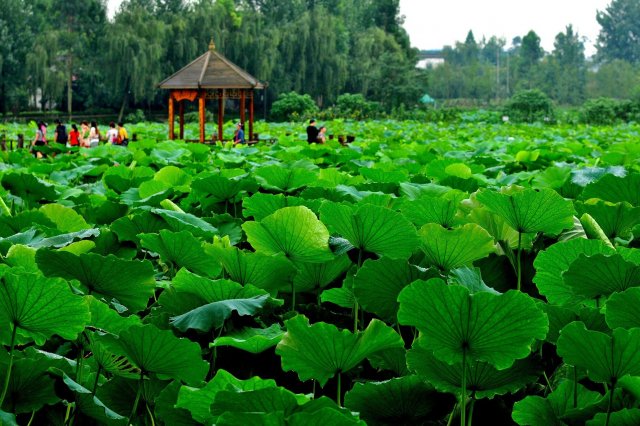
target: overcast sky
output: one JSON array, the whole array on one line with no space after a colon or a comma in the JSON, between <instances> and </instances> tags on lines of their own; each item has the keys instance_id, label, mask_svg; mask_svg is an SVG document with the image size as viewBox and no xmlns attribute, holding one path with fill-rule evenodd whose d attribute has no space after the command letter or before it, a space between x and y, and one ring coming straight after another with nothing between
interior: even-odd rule
<instances>
[{"instance_id":1,"label":"overcast sky","mask_svg":"<svg viewBox=\"0 0 640 426\"><path fill-rule=\"evenodd\" d=\"M456 41L464 41L469 30L473 31L476 41L480 41L484 35L487 39L494 35L505 38L508 46L515 36L523 36L533 29L541 39L542 47L548 52L552 51L556 34L563 32L568 24L572 24L574 29L581 37L586 37L585 46L587 56L596 52L594 47L600 27L596 20L596 12L605 10L612 0L449 0L445 1L425 0L400 0L401 14L405 16L404 26L410 37L412 45L421 49L439 49L446 45L454 45Z\"/></svg>"},{"instance_id":2,"label":"overcast sky","mask_svg":"<svg viewBox=\"0 0 640 426\"><path fill-rule=\"evenodd\" d=\"M605 10L612 0L400 0L401 14L405 16L404 26L410 37L413 46L422 49L439 49L446 45L454 45L456 41L464 41L469 30L473 30L476 41L480 41L484 35L487 39L494 35L505 38L509 46L514 36L523 36L530 30L534 30L541 39L541 44L546 51L552 51L556 34L563 32L568 24L572 24L575 31L585 39L586 52L588 56L596 52L594 46L600 27L596 20L596 12ZM112 16L122 0L108 0L109 16Z\"/></svg>"}]
</instances>

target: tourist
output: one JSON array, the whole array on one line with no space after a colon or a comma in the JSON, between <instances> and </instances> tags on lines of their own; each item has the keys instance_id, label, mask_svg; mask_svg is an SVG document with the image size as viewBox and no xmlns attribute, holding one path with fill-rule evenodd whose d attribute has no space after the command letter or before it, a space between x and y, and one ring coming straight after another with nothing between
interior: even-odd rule
<instances>
[{"instance_id":1,"label":"tourist","mask_svg":"<svg viewBox=\"0 0 640 426\"><path fill-rule=\"evenodd\" d=\"M245 142L245 137L242 123L238 122L236 125L236 130L234 134L234 145L240 144L244 144Z\"/></svg>"},{"instance_id":2,"label":"tourist","mask_svg":"<svg viewBox=\"0 0 640 426\"><path fill-rule=\"evenodd\" d=\"M318 142L317 138L319 133L319 131L316 126L316 122L315 119L311 119L306 129L308 143L316 143Z\"/></svg>"},{"instance_id":3,"label":"tourist","mask_svg":"<svg viewBox=\"0 0 640 426\"><path fill-rule=\"evenodd\" d=\"M31 145L31 151L34 155L34 157L39 158L45 157L47 156L38 151L34 151L33 146L41 146L48 145L46 138L46 130L47 124L40 120L37 124L37 128L35 137Z\"/></svg>"},{"instance_id":4,"label":"tourist","mask_svg":"<svg viewBox=\"0 0 640 426\"><path fill-rule=\"evenodd\" d=\"M80 142L80 146L89 148L88 147L90 146L89 141L89 134L90 130L89 127L89 123L86 121L82 121L81 124L80 139L79 137Z\"/></svg>"},{"instance_id":5,"label":"tourist","mask_svg":"<svg viewBox=\"0 0 640 426\"><path fill-rule=\"evenodd\" d=\"M100 141L100 133L99 128L96 121L92 121L89 136L89 143L88 147L93 148L98 146Z\"/></svg>"},{"instance_id":6,"label":"tourist","mask_svg":"<svg viewBox=\"0 0 640 426\"><path fill-rule=\"evenodd\" d=\"M55 122L56 126L54 134L54 138L53 138L56 143L62 144L66 146L68 139L66 127L58 118Z\"/></svg>"},{"instance_id":7,"label":"tourist","mask_svg":"<svg viewBox=\"0 0 640 426\"><path fill-rule=\"evenodd\" d=\"M127 131L123 124L123 122L119 122L118 125L119 145L123 146L127 146L129 142L128 135Z\"/></svg>"},{"instance_id":8,"label":"tourist","mask_svg":"<svg viewBox=\"0 0 640 426\"><path fill-rule=\"evenodd\" d=\"M113 121L109 123L109 129L106 134L106 142L115 145L119 144L119 133L117 129L116 130L116 125Z\"/></svg>"},{"instance_id":9,"label":"tourist","mask_svg":"<svg viewBox=\"0 0 640 426\"><path fill-rule=\"evenodd\" d=\"M323 144L326 142L326 128L325 126L321 126L319 130L319 132L316 139L318 143Z\"/></svg>"},{"instance_id":10,"label":"tourist","mask_svg":"<svg viewBox=\"0 0 640 426\"><path fill-rule=\"evenodd\" d=\"M80 133L78 129L76 124L72 124L71 126L71 130L69 133L69 141L67 145L67 147L72 147L79 146L80 144Z\"/></svg>"}]
</instances>

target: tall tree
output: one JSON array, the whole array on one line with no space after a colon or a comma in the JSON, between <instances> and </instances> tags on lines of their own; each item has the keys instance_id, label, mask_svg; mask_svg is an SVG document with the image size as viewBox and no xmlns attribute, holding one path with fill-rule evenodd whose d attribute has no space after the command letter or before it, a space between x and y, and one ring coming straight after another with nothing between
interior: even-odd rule
<instances>
[{"instance_id":1,"label":"tall tree","mask_svg":"<svg viewBox=\"0 0 640 426\"><path fill-rule=\"evenodd\" d=\"M530 89L534 87L534 81L538 63L542 59L544 52L540 44L540 38L532 29L522 38L522 42L518 50L518 62L517 66L518 76L518 80L517 85Z\"/></svg>"},{"instance_id":2,"label":"tall tree","mask_svg":"<svg viewBox=\"0 0 640 426\"><path fill-rule=\"evenodd\" d=\"M619 59L635 63L640 62L640 2L637 0L612 0L610 4L605 11L598 11L596 18L601 27L597 42L598 57L602 60L608 60Z\"/></svg>"},{"instance_id":3,"label":"tall tree","mask_svg":"<svg viewBox=\"0 0 640 426\"><path fill-rule=\"evenodd\" d=\"M3 0L0 4L0 112L4 114L8 108L18 109L26 103L26 94L23 83L26 79L24 63L26 62L26 56L31 46L30 41L33 40L32 31L33 18L32 5L24 0Z\"/></svg>"},{"instance_id":4,"label":"tall tree","mask_svg":"<svg viewBox=\"0 0 640 426\"><path fill-rule=\"evenodd\" d=\"M555 85L556 89L552 96L558 101L567 104L576 104L584 102L586 86L586 67L583 41L573 29L572 25L568 25L564 33L560 33L556 35L552 56L556 71Z\"/></svg>"}]
</instances>

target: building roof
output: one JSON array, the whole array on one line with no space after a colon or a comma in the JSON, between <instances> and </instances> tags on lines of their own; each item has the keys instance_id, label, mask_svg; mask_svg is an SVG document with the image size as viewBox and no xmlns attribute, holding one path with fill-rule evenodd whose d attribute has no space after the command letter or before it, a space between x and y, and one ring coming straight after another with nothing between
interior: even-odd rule
<instances>
[{"instance_id":1,"label":"building roof","mask_svg":"<svg viewBox=\"0 0 640 426\"><path fill-rule=\"evenodd\" d=\"M215 50L215 46L212 40L208 51L160 83L159 86L162 89L248 89L252 88L259 89L263 89L264 85L254 77L232 62Z\"/></svg>"}]
</instances>

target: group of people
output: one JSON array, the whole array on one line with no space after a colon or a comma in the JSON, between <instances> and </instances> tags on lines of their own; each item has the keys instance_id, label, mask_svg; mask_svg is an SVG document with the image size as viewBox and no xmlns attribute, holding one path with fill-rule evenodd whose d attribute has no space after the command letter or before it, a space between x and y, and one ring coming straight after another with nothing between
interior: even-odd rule
<instances>
[{"instance_id":1,"label":"group of people","mask_svg":"<svg viewBox=\"0 0 640 426\"><path fill-rule=\"evenodd\" d=\"M106 134L102 135L96 121L81 121L79 130L76 124L71 124L71 130L67 131L67 126L57 119L52 141L67 147L81 147L90 148L97 147L101 141L110 144L120 146L127 146L129 141L128 137L128 133L122 122L117 123L117 128L115 122L110 122L109 127ZM31 146L41 146L50 144L47 138L47 124L43 121L38 121L36 134Z\"/></svg>"},{"instance_id":2,"label":"group of people","mask_svg":"<svg viewBox=\"0 0 640 426\"><path fill-rule=\"evenodd\" d=\"M307 137L307 141L309 144L314 143L324 144L326 141L326 127L322 126L319 128L316 127L316 119L311 119L306 129Z\"/></svg>"}]
</instances>

